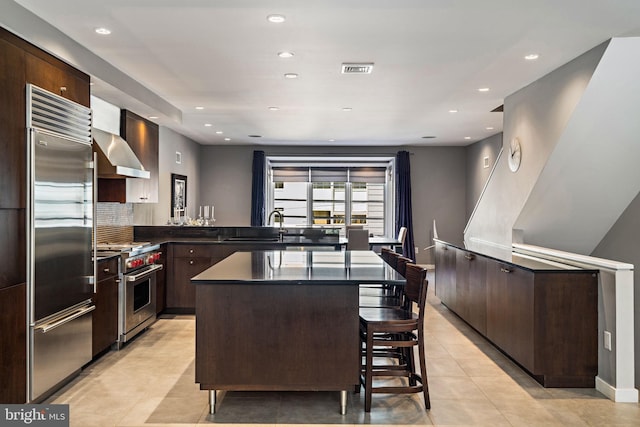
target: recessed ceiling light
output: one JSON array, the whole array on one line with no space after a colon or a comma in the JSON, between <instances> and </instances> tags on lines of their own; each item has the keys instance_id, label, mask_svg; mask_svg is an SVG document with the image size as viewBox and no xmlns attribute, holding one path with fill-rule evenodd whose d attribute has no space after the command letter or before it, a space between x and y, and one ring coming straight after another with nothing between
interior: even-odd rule
<instances>
[{"instance_id":1,"label":"recessed ceiling light","mask_svg":"<svg viewBox=\"0 0 640 427\"><path fill-rule=\"evenodd\" d=\"M335 142L335 139L330 139L327 141L331 142Z\"/></svg>"},{"instance_id":2,"label":"recessed ceiling light","mask_svg":"<svg viewBox=\"0 0 640 427\"><path fill-rule=\"evenodd\" d=\"M219 131L221 130L215 132L215 133L220 135L223 134L223 131Z\"/></svg>"},{"instance_id":3,"label":"recessed ceiling light","mask_svg":"<svg viewBox=\"0 0 640 427\"><path fill-rule=\"evenodd\" d=\"M278 111L279 109L278 107L272 106L267 108L271 111Z\"/></svg>"},{"instance_id":4,"label":"recessed ceiling light","mask_svg":"<svg viewBox=\"0 0 640 427\"><path fill-rule=\"evenodd\" d=\"M285 22L286 19L284 15L276 14L272 14L267 16L267 20L272 23L281 23Z\"/></svg>"},{"instance_id":5,"label":"recessed ceiling light","mask_svg":"<svg viewBox=\"0 0 640 427\"><path fill-rule=\"evenodd\" d=\"M249 137L254 138L260 138L263 136L259 135L248 135Z\"/></svg>"},{"instance_id":6,"label":"recessed ceiling light","mask_svg":"<svg viewBox=\"0 0 640 427\"><path fill-rule=\"evenodd\" d=\"M196 106L195 109L198 110L204 110L204 107L202 106Z\"/></svg>"},{"instance_id":7,"label":"recessed ceiling light","mask_svg":"<svg viewBox=\"0 0 640 427\"><path fill-rule=\"evenodd\" d=\"M487 87L482 87L484 88L479 88L478 91L481 92L487 92L491 89Z\"/></svg>"},{"instance_id":8,"label":"recessed ceiling light","mask_svg":"<svg viewBox=\"0 0 640 427\"><path fill-rule=\"evenodd\" d=\"M531 53L533 54L529 54L524 57L527 60L535 60L539 58L539 55L535 53Z\"/></svg>"},{"instance_id":9,"label":"recessed ceiling light","mask_svg":"<svg viewBox=\"0 0 640 427\"><path fill-rule=\"evenodd\" d=\"M281 58L290 58L294 56L294 52L284 51L283 52L279 52L277 55Z\"/></svg>"},{"instance_id":10,"label":"recessed ceiling light","mask_svg":"<svg viewBox=\"0 0 640 427\"><path fill-rule=\"evenodd\" d=\"M95 84L95 82L90 82L90 86L94 86Z\"/></svg>"},{"instance_id":11,"label":"recessed ceiling light","mask_svg":"<svg viewBox=\"0 0 640 427\"><path fill-rule=\"evenodd\" d=\"M449 113L456 113L459 111L456 109L451 109L450 108Z\"/></svg>"},{"instance_id":12,"label":"recessed ceiling light","mask_svg":"<svg viewBox=\"0 0 640 427\"><path fill-rule=\"evenodd\" d=\"M212 124L211 123L207 123L203 125L206 127L212 127Z\"/></svg>"},{"instance_id":13,"label":"recessed ceiling light","mask_svg":"<svg viewBox=\"0 0 640 427\"><path fill-rule=\"evenodd\" d=\"M464 138L465 140L469 140L472 138L469 136L465 136Z\"/></svg>"},{"instance_id":14,"label":"recessed ceiling light","mask_svg":"<svg viewBox=\"0 0 640 427\"><path fill-rule=\"evenodd\" d=\"M225 140L223 141L231 141L231 138L227 137L223 139Z\"/></svg>"},{"instance_id":15,"label":"recessed ceiling light","mask_svg":"<svg viewBox=\"0 0 640 427\"><path fill-rule=\"evenodd\" d=\"M494 127L487 127L484 129L489 130L494 130Z\"/></svg>"},{"instance_id":16,"label":"recessed ceiling light","mask_svg":"<svg viewBox=\"0 0 640 427\"><path fill-rule=\"evenodd\" d=\"M147 118L154 120L154 119L158 119L158 116L150 116Z\"/></svg>"},{"instance_id":17,"label":"recessed ceiling light","mask_svg":"<svg viewBox=\"0 0 640 427\"><path fill-rule=\"evenodd\" d=\"M103 27L99 27L101 28L96 28L95 31L98 34L103 35L107 35L111 34L111 30L108 29Z\"/></svg>"},{"instance_id":18,"label":"recessed ceiling light","mask_svg":"<svg viewBox=\"0 0 640 427\"><path fill-rule=\"evenodd\" d=\"M354 110L350 107L344 107L343 106L342 111L348 112Z\"/></svg>"},{"instance_id":19,"label":"recessed ceiling light","mask_svg":"<svg viewBox=\"0 0 640 427\"><path fill-rule=\"evenodd\" d=\"M284 77L288 79L294 79L298 78L298 74L294 73L287 73L283 75L285 76Z\"/></svg>"}]
</instances>

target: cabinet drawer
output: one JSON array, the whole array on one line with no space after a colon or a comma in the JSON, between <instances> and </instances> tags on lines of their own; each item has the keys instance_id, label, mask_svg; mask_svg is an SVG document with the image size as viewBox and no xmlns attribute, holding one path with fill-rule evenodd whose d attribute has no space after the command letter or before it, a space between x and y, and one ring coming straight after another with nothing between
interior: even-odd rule
<instances>
[{"instance_id":1,"label":"cabinet drawer","mask_svg":"<svg viewBox=\"0 0 640 427\"><path fill-rule=\"evenodd\" d=\"M174 245L174 257L192 258L197 257L203 257L210 258L214 250L214 245L202 244L191 244L187 245Z\"/></svg>"},{"instance_id":2,"label":"cabinet drawer","mask_svg":"<svg viewBox=\"0 0 640 427\"><path fill-rule=\"evenodd\" d=\"M118 263L119 257L115 257L104 260L98 262L97 271L97 281L99 282L114 276L117 276L118 272Z\"/></svg>"}]
</instances>

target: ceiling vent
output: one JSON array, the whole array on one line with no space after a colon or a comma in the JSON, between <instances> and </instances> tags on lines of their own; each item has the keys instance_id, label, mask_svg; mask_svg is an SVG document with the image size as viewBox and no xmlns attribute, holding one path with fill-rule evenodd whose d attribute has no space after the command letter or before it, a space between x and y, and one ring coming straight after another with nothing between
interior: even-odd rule
<instances>
[{"instance_id":1,"label":"ceiling vent","mask_svg":"<svg viewBox=\"0 0 640 427\"><path fill-rule=\"evenodd\" d=\"M375 63L342 63L342 74L371 74L374 64Z\"/></svg>"}]
</instances>

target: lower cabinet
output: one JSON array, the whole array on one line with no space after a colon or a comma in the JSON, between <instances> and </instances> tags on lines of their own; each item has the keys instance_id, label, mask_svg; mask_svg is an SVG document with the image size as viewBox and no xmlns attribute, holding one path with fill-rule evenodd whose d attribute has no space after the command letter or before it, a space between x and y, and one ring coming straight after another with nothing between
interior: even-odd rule
<instances>
[{"instance_id":1,"label":"lower cabinet","mask_svg":"<svg viewBox=\"0 0 640 427\"><path fill-rule=\"evenodd\" d=\"M165 310L166 306L166 279L168 272L167 273L168 245L166 244L162 244L160 250L161 254L159 260L155 263L161 265L164 267L156 272L156 314L159 314Z\"/></svg>"},{"instance_id":2,"label":"lower cabinet","mask_svg":"<svg viewBox=\"0 0 640 427\"><path fill-rule=\"evenodd\" d=\"M27 332L26 307L26 284L20 284L0 289L0 336L2 340L0 347L0 403L9 404L25 403L26 399L26 388L27 356L26 352Z\"/></svg>"},{"instance_id":3,"label":"lower cabinet","mask_svg":"<svg viewBox=\"0 0 640 427\"><path fill-rule=\"evenodd\" d=\"M167 264L171 266L167 272L166 301L166 311L173 312L195 313L195 287L191 284L190 279L234 252L236 248L227 245L205 244L186 244L176 243L169 245Z\"/></svg>"},{"instance_id":4,"label":"lower cabinet","mask_svg":"<svg viewBox=\"0 0 640 427\"><path fill-rule=\"evenodd\" d=\"M594 387L598 368L597 341L597 272L589 270L570 270L554 267L538 262L517 260L506 262L453 246L436 242L436 294L446 306L487 338L526 370L545 387Z\"/></svg>"},{"instance_id":5,"label":"lower cabinet","mask_svg":"<svg viewBox=\"0 0 640 427\"><path fill-rule=\"evenodd\" d=\"M496 262L492 262L487 270L488 295L486 304L487 320L487 328L486 335L491 341L516 360L529 371L533 373L534 361L534 273L523 269Z\"/></svg>"},{"instance_id":6,"label":"lower cabinet","mask_svg":"<svg viewBox=\"0 0 640 427\"><path fill-rule=\"evenodd\" d=\"M436 261L435 279L435 294L446 306L455 311L456 295L456 249L436 241L436 249L435 253Z\"/></svg>"},{"instance_id":7,"label":"lower cabinet","mask_svg":"<svg viewBox=\"0 0 640 427\"><path fill-rule=\"evenodd\" d=\"M96 308L93 313L92 322L92 353L94 357L117 341L118 335L118 289L119 285L118 274L118 258L113 258L98 262L97 271L97 279L96 292L94 295L94 301Z\"/></svg>"}]
</instances>

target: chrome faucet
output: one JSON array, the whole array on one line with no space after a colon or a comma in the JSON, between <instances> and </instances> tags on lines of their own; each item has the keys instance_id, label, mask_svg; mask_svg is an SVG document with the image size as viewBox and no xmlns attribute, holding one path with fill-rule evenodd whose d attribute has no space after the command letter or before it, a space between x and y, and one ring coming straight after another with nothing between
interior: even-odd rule
<instances>
[{"instance_id":1,"label":"chrome faucet","mask_svg":"<svg viewBox=\"0 0 640 427\"><path fill-rule=\"evenodd\" d=\"M281 211L277 210L273 210L269 215L268 218L268 222L270 225L273 216L276 214L279 216L280 222L278 234L279 234L279 240L282 242L284 234L288 231L283 228L284 220L284 216Z\"/></svg>"}]
</instances>

